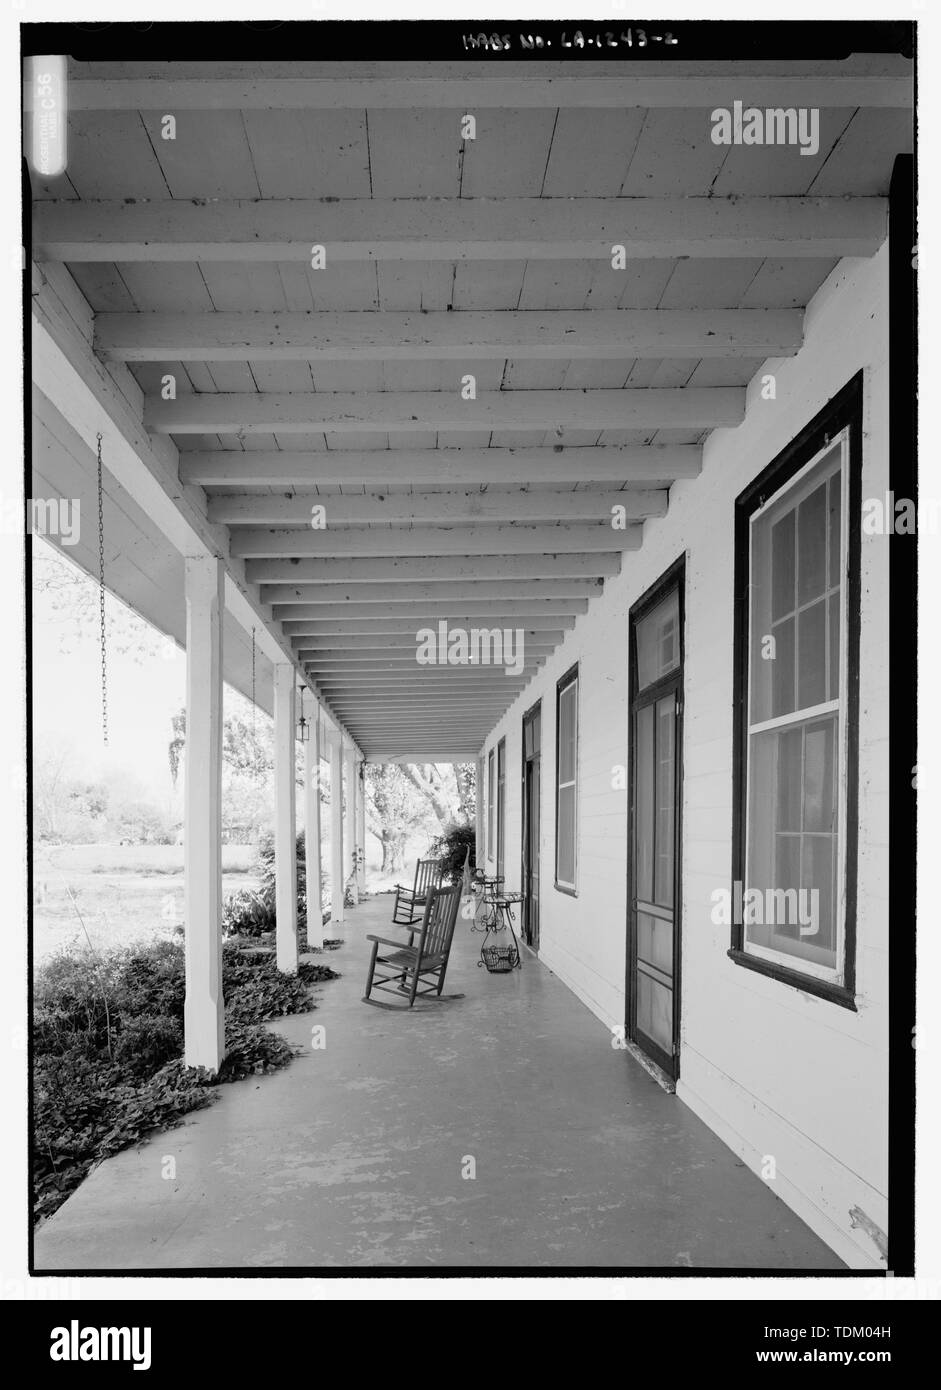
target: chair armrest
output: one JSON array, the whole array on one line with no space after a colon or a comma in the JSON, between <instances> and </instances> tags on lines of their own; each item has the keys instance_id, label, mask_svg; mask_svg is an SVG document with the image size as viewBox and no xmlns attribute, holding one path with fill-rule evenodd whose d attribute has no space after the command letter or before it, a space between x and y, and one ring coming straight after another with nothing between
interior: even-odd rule
<instances>
[{"instance_id":1,"label":"chair armrest","mask_svg":"<svg viewBox=\"0 0 941 1390\"><path fill-rule=\"evenodd\" d=\"M368 934L366 939L380 944L384 944L401 950L414 949L410 942Z\"/></svg>"}]
</instances>

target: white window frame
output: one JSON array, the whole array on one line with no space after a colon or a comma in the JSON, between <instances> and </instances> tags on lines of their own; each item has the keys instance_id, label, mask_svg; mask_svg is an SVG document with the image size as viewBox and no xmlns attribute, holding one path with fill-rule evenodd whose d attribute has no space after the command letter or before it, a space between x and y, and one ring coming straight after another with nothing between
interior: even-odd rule
<instances>
[{"instance_id":1,"label":"white window frame","mask_svg":"<svg viewBox=\"0 0 941 1390\"><path fill-rule=\"evenodd\" d=\"M577 895L578 863L578 828L579 824L578 801L579 731L580 690L579 686L580 670L577 665L572 671L566 673L556 685L556 755L555 778L555 846L554 883L557 890L573 895ZM570 882L559 877L559 813L560 791L571 786L573 790L572 862L573 866L573 878ZM574 689L574 742L573 775L570 780L563 782L560 776L561 761L560 757L561 705L562 698L570 689Z\"/></svg>"},{"instance_id":2,"label":"white window frame","mask_svg":"<svg viewBox=\"0 0 941 1390\"><path fill-rule=\"evenodd\" d=\"M837 884L835 938L835 967L829 967L797 955L757 944L749 940L749 925L743 922L742 949L746 954L786 968L795 973L842 985L845 977L846 897L846 818L848 775L848 650L849 628L848 597L850 584L849 518L850 428L846 426L823 446L795 475L788 480L749 517L748 565L749 583L748 611L746 616L747 650L746 796L743 828L745 876L742 889L747 892L750 849L748 830L751 818L752 775L753 768L752 735L766 731L801 724L817 716L836 712L838 717L837 841ZM839 698L764 721L752 723L752 581L754 557L753 528L787 493L798 490L809 475L836 446L840 445L840 609Z\"/></svg>"}]
</instances>

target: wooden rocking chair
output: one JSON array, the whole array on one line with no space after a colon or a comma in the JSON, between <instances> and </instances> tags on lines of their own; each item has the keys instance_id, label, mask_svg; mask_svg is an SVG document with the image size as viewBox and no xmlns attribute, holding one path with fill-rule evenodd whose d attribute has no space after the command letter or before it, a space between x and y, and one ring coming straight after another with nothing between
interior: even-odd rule
<instances>
[{"instance_id":1,"label":"wooden rocking chair","mask_svg":"<svg viewBox=\"0 0 941 1390\"><path fill-rule=\"evenodd\" d=\"M393 925L413 925L421 920L423 910L428 899L429 890L440 888L443 869L439 860L435 859L417 860L414 886L410 888L396 884L396 895L393 913Z\"/></svg>"},{"instance_id":2,"label":"wooden rocking chair","mask_svg":"<svg viewBox=\"0 0 941 1390\"><path fill-rule=\"evenodd\" d=\"M408 943L371 934L366 938L374 943L363 1001L387 1008L394 1007L369 998L373 990L382 990L407 998L407 1007L412 1008L416 997L434 994L441 998L461 893L460 884L444 889L429 888L419 933L410 930ZM377 973L377 967L391 972L384 975ZM463 995L446 996L459 999ZM386 948L380 956L380 947ZM416 933L419 939L413 944Z\"/></svg>"}]
</instances>

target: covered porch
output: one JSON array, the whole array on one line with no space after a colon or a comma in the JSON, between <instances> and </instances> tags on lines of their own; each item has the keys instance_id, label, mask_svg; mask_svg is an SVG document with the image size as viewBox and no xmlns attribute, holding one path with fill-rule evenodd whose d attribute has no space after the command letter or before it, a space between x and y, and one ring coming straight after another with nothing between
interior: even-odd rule
<instances>
[{"instance_id":1,"label":"covered porch","mask_svg":"<svg viewBox=\"0 0 941 1390\"><path fill-rule=\"evenodd\" d=\"M284 1073L225 1086L217 1103L179 1128L107 1160L35 1235L35 1267L41 1271L357 1267L513 1267L839 1270L843 1263L691 1110L663 1091L562 982L525 948L522 970L496 977L477 967L479 939L459 917L445 993L465 996L421 1004L405 1015L363 1005L368 932L388 933L392 898L383 894L360 904L346 921L344 947L328 957L343 977L316 992L317 1012L278 1020L272 1026L305 1051ZM176 1158L176 1180L160 1180L166 1155ZM311 1026L323 1026L324 1047L311 1047Z\"/></svg>"}]
</instances>

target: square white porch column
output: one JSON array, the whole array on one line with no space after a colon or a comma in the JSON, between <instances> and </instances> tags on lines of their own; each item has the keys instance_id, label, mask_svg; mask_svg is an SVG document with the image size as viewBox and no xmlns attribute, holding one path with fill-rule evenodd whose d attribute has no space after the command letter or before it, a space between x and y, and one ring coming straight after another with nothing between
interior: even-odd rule
<instances>
[{"instance_id":1,"label":"square white porch column","mask_svg":"<svg viewBox=\"0 0 941 1390\"><path fill-rule=\"evenodd\" d=\"M297 674L293 666L284 662L274 664L275 810L276 946L277 969L287 973L296 973L298 964L297 913L295 758L295 694Z\"/></svg>"},{"instance_id":2,"label":"square white porch column","mask_svg":"<svg viewBox=\"0 0 941 1390\"><path fill-rule=\"evenodd\" d=\"M344 840L346 852L344 868L344 884L353 869L356 844L356 806L357 786L355 756L355 750L351 745L345 744L343 757L346 789L346 798L344 822ZM358 879L354 876L351 883L352 902L354 906L358 904Z\"/></svg>"},{"instance_id":3,"label":"square white porch column","mask_svg":"<svg viewBox=\"0 0 941 1390\"><path fill-rule=\"evenodd\" d=\"M364 762L357 760L355 767L356 805L356 845L360 853L359 866L357 872L357 880L358 894L361 899L366 892L365 875L365 805L366 797L365 766Z\"/></svg>"},{"instance_id":4,"label":"square white porch column","mask_svg":"<svg viewBox=\"0 0 941 1390\"><path fill-rule=\"evenodd\" d=\"M331 864L331 926L342 925L344 918L344 889L343 790L342 740L339 734L331 733L329 737L330 759Z\"/></svg>"},{"instance_id":5,"label":"square white porch column","mask_svg":"<svg viewBox=\"0 0 941 1390\"><path fill-rule=\"evenodd\" d=\"M310 736L305 746L305 864L307 907L307 948L323 947L323 926L321 902L322 884L322 859L320 801L321 761L319 710L315 704L310 720Z\"/></svg>"},{"instance_id":6,"label":"square white porch column","mask_svg":"<svg viewBox=\"0 0 941 1390\"><path fill-rule=\"evenodd\" d=\"M225 1055L224 1010L221 975L222 967L221 773L222 767L222 623L224 608L224 566L216 557L185 558L186 648L186 739L184 795L184 897L185 947L184 1063L217 1072Z\"/></svg>"}]
</instances>

